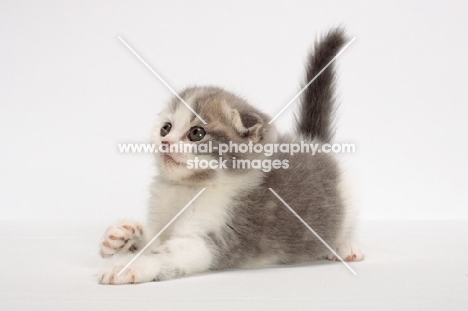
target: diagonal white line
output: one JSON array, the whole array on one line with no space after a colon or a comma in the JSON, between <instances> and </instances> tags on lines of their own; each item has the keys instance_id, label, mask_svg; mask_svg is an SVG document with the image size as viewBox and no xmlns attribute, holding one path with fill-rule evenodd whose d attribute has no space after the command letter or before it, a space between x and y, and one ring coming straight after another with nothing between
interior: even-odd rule
<instances>
[{"instance_id":1,"label":"diagonal white line","mask_svg":"<svg viewBox=\"0 0 468 311\"><path fill-rule=\"evenodd\" d=\"M272 188L267 188L291 211L311 232L333 253L334 257L335 255L354 275L358 275L357 274L339 255L321 238L304 220L286 203Z\"/></svg>"},{"instance_id":2,"label":"diagonal white line","mask_svg":"<svg viewBox=\"0 0 468 311\"><path fill-rule=\"evenodd\" d=\"M304 90L308 88L328 67L338 58L340 54L344 52L353 42L356 38L357 37L353 37L352 40L343 47L340 52L339 51L331 61L325 66L324 67L320 72L301 89L297 95L292 98L280 112L275 115L275 117L267 124L270 124L276 120L279 116L281 114L302 94Z\"/></svg>"},{"instance_id":3,"label":"diagonal white line","mask_svg":"<svg viewBox=\"0 0 468 311\"><path fill-rule=\"evenodd\" d=\"M153 73L170 91L193 113L197 116L197 118L205 124L207 124L202 117L198 114L179 96L177 92L173 89L163 80L161 76L154 71L134 50L126 43L124 39L119 36L118 38L135 56Z\"/></svg>"},{"instance_id":4,"label":"diagonal white line","mask_svg":"<svg viewBox=\"0 0 468 311\"><path fill-rule=\"evenodd\" d=\"M126 270L143 252L161 235L178 217L196 200L206 189L207 188L202 188L202 190L192 199L187 204L184 208L183 208L173 217L171 221L170 221L162 228L158 234L152 238L142 250L136 254L134 258L117 274L118 276Z\"/></svg>"}]
</instances>

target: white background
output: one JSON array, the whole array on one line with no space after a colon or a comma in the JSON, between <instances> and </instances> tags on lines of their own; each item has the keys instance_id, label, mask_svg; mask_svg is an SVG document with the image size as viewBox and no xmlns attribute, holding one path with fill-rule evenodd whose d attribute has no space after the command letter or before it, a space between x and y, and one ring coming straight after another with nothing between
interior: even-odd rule
<instances>
[{"instance_id":1,"label":"white background","mask_svg":"<svg viewBox=\"0 0 468 311\"><path fill-rule=\"evenodd\" d=\"M39 1L0 1L0 219L106 219L110 221L123 217L143 217L148 195L147 189L155 169L150 155L124 155L118 153L117 144L123 142L146 142L156 115L171 94L116 37L121 36L177 91L191 84L216 84L241 95L271 115L275 114L298 92L307 52L316 37L332 26L343 25L356 40L338 61L340 103L337 140L356 143L358 152L345 157L355 177L363 218L467 218L468 149L466 143L468 48L468 6L466 1L393 1L384 2L316 1L293 2L289 1L200 1L196 4L171 1ZM292 107L277 120L278 127L284 130L291 129Z\"/></svg>"}]
</instances>

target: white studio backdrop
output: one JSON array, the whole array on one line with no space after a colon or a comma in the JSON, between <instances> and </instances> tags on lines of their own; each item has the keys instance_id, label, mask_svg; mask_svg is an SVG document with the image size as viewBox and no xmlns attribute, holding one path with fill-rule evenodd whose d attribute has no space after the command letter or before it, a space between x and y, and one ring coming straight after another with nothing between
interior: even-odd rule
<instances>
[{"instance_id":1,"label":"white studio backdrop","mask_svg":"<svg viewBox=\"0 0 468 311\"><path fill-rule=\"evenodd\" d=\"M317 35L336 25L345 26L355 41L338 60L339 106L337 141L356 143L358 153L344 157L354 176L362 218L412 219L417 218L467 218L468 152L466 141L468 49L468 1L257 1L201 1L194 3L163 1L1 1L0 6L0 204L2 219L109 219L144 216L151 177L155 172L151 155L120 155L116 144L124 142L147 142L156 115L172 93L116 38L121 35L176 91L193 84L216 84L241 95L273 116L298 92L307 52ZM294 104L275 122L281 130L290 130Z\"/></svg>"}]
</instances>

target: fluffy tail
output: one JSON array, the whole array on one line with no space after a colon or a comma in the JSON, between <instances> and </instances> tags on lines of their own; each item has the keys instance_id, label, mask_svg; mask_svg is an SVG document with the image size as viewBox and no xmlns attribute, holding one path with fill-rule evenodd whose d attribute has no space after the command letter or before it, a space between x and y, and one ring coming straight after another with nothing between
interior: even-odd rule
<instances>
[{"instance_id":1,"label":"fluffy tail","mask_svg":"<svg viewBox=\"0 0 468 311\"><path fill-rule=\"evenodd\" d=\"M335 72L333 63L328 67L309 86L303 93L301 99L300 110L296 120L297 132L310 139L318 139L323 142L330 142L334 135L333 124L335 109L335 96L334 92L335 76ZM320 41L315 43L314 51L310 53L306 70L306 79L304 86L316 76L339 52L347 41L342 28L331 29Z\"/></svg>"}]
</instances>

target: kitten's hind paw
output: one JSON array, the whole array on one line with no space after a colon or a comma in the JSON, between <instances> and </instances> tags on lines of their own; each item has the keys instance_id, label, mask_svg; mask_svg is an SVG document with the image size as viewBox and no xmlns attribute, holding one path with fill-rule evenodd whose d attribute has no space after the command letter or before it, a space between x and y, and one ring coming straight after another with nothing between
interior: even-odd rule
<instances>
[{"instance_id":1,"label":"kitten's hind paw","mask_svg":"<svg viewBox=\"0 0 468 311\"><path fill-rule=\"evenodd\" d=\"M100 246L100 253L103 258L109 257L117 253L134 252L138 250L142 247L144 240L144 236L143 227L139 223L132 221L125 221L116 226L112 226L108 228L102 239Z\"/></svg>"},{"instance_id":2,"label":"kitten's hind paw","mask_svg":"<svg viewBox=\"0 0 468 311\"><path fill-rule=\"evenodd\" d=\"M356 261L361 261L364 259L364 255L361 250L357 244L351 241L347 241L347 242L340 243L336 249L335 250L338 255L345 261L349 262ZM326 255L324 259L330 260L332 261L336 261L340 260L333 254L331 253L327 255Z\"/></svg>"}]
</instances>

